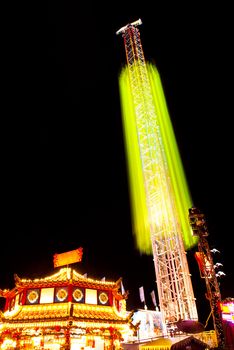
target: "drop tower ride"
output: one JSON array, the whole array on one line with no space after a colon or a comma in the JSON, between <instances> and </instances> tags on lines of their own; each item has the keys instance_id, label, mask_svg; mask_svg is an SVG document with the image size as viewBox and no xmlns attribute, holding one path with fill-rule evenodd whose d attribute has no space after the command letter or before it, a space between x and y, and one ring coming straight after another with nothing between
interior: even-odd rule
<instances>
[{"instance_id":1,"label":"drop tower ride","mask_svg":"<svg viewBox=\"0 0 234 350\"><path fill-rule=\"evenodd\" d=\"M185 249L196 244L196 239L193 235L188 220L188 210L191 205L182 165L180 159L161 84L158 72L155 66L145 61L138 25L142 23L140 19L121 28L115 33L123 35L127 64L122 70L119 78L123 123L128 166L128 170L134 230L137 246L141 252L153 255L160 310L161 310L164 324L167 326L180 320L198 320L197 311Z\"/></svg>"}]
</instances>

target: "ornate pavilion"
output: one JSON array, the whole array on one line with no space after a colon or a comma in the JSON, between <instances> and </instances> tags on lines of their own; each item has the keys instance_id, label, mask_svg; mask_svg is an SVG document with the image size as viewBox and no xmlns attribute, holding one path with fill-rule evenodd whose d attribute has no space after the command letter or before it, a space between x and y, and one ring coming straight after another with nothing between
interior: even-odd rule
<instances>
[{"instance_id":1,"label":"ornate pavilion","mask_svg":"<svg viewBox=\"0 0 234 350\"><path fill-rule=\"evenodd\" d=\"M11 290L0 290L0 296L6 298L4 312L0 311L0 349L74 349L79 350L94 348L100 350L118 349L123 341L129 341L136 331L137 326L132 323L132 313L126 311L126 305L127 293L121 294L121 278L115 282L102 281L88 278L69 267L59 269L57 273L47 277L38 279L23 279L15 275L15 287Z\"/></svg>"}]
</instances>

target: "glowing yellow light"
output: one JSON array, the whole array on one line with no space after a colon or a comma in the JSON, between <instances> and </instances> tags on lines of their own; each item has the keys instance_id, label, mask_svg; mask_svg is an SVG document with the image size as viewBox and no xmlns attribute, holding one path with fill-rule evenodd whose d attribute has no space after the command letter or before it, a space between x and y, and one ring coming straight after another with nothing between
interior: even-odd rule
<instances>
[{"instance_id":1,"label":"glowing yellow light","mask_svg":"<svg viewBox=\"0 0 234 350\"><path fill-rule=\"evenodd\" d=\"M125 142L127 155L129 183L130 184L131 204L133 223L133 232L135 236L137 248L142 252L148 254L152 253L151 233L163 236L166 231L169 238L170 232L174 234L176 230L180 229L185 249L189 249L197 243L197 237L192 236L192 232L188 218L188 210L192 205L191 199L171 122L168 111L159 75L155 66L151 64L146 63L152 95L149 96L149 102L147 99L147 91L136 97L137 105L134 105L134 100L130 88L128 67L123 68L119 78L120 94ZM138 70L142 68L136 64L131 67L131 74L136 77L140 77ZM147 113L144 113L144 108L147 108Z\"/></svg>"},{"instance_id":2,"label":"glowing yellow light","mask_svg":"<svg viewBox=\"0 0 234 350\"><path fill-rule=\"evenodd\" d=\"M1 346L1 349L5 350L6 349L14 349L16 346L16 341L7 338L7 339L4 340Z\"/></svg>"}]
</instances>

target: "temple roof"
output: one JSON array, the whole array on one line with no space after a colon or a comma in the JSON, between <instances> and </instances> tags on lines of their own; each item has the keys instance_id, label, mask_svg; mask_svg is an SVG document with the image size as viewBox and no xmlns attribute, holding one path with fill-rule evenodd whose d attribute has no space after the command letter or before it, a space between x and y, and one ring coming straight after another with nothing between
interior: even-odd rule
<instances>
[{"instance_id":1,"label":"temple roof","mask_svg":"<svg viewBox=\"0 0 234 350\"><path fill-rule=\"evenodd\" d=\"M8 312L8 311L3 314L3 318L13 323L18 322L23 322L27 323L32 322L49 321L62 320L67 319L72 317L74 320L85 321L120 322L126 323L130 318L130 314L127 312L125 317L119 315L115 308L110 306L103 306L99 307L95 306L77 304L71 305L67 303L63 303L59 304L42 305L29 305L19 306L18 309L13 312Z\"/></svg>"},{"instance_id":2,"label":"temple roof","mask_svg":"<svg viewBox=\"0 0 234 350\"><path fill-rule=\"evenodd\" d=\"M48 328L49 327L67 327L67 325L84 330L91 328L92 329L114 327L121 329L130 328L134 327L131 320L133 312L126 311L126 300L129 292L121 293L121 278L114 282L93 279L85 277L73 269L66 267L49 276L44 278L28 279L24 279L15 274L15 287L10 290L0 290L0 296L5 297L6 301L5 311L0 313L0 320L3 326L3 330L13 329L17 328L22 329L26 329L38 327Z\"/></svg>"},{"instance_id":3,"label":"temple roof","mask_svg":"<svg viewBox=\"0 0 234 350\"><path fill-rule=\"evenodd\" d=\"M79 284L79 286L89 288L100 288L105 289L118 290L122 279L120 279L114 282L96 280L91 278L88 278L74 270L70 268L61 268L59 271L50 276L44 278L36 279L24 279L20 278L17 274L14 275L16 287L21 289L25 287L29 288L42 287L59 286L73 283L75 284Z\"/></svg>"}]
</instances>

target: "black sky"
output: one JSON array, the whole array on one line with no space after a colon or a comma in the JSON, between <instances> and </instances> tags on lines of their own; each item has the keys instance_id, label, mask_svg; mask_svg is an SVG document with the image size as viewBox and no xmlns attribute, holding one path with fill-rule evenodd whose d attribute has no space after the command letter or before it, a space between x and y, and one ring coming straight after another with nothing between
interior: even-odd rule
<instances>
[{"instance_id":1,"label":"black sky","mask_svg":"<svg viewBox=\"0 0 234 350\"><path fill-rule=\"evenodd\" d=\"M197 2L173 5L168 1L153 4L149 1L129 3L94 3L61 2L50 2L43 8L38 5L18 5L5 11L5 26L2 44L2 163L1 198L2 206L0 270L0 288L12 288L14 284L13 273L26 278L42 277L53 273L53 254L75 249L82 245L84 250L83 261L73 266L80 272L96 278L117 279L121 276L125 287L129 292L129 309L142 306L139 297L139 287L144 285L148 307L153 308L148 294L156 287L152 257L142 256L135 250L131 229L130 210L118 86L118 75L125 60L123 39L114 32L124 25L139 18L143 21L140 31L146 59L155 62L161 77L168 106L194 204L205 214L210 234L208 242L222 253L213 258L221 263L226 276L219 282L223 298L233 296L232 238L233 234L232 211L233 185L232 172L233 152L232 133L233 101L233 45L231 9L221 4ZM194 281L195 297L202 301L204 281L199 279L198 270L191 250L187 256ZM201 312L201 322L209 315Z\"/></svg>"}]
</instances>

